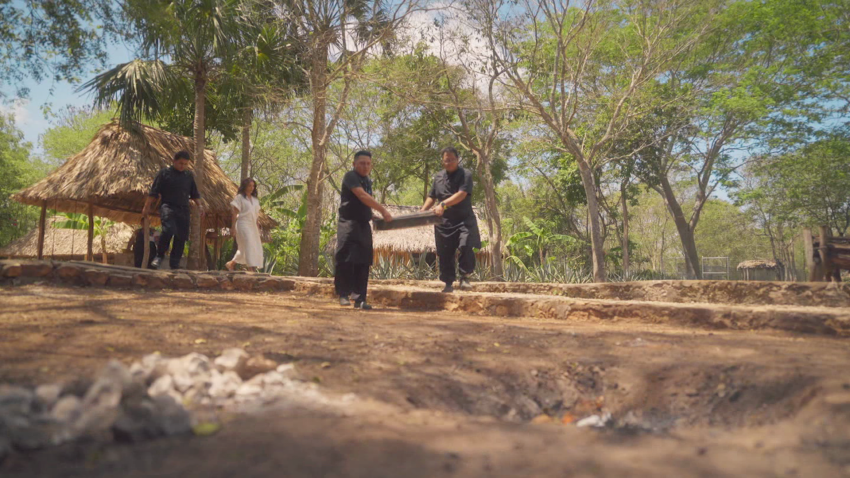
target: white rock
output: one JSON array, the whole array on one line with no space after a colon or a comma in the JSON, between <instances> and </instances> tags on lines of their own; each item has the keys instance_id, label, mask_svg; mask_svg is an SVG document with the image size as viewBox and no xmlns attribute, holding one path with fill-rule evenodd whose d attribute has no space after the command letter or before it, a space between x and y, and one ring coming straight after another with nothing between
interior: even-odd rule
<instances>
[{"instance_id":1,"label":"white rock","mask_svg":"<svg viewBox=\"0 0 850 478\"><path fill-rule=\"evenodd\" d=\"M209 358L201 354L195 353L191 353L183 357L176 359L168 360L167 372L172 375L180 373L185 373L192 377L209 373L212 367Z\"/></svg>"},{"instance_id":2,"label":"white rock","mask_svg":"<svg viewBox=\"0 0 850 478\"><path fill-rule=\"evenodd\" d=\"M240 385L236 391L236 396L241 397L246 397L258 395L262 393L263 389L261 383L253 382L253 378L252 380L244 383Z\"/></svg>"},{"instance_id":3,"label":"white rock","mask_svg":"<svg viewBox=\"0 0 850 478\"><path fill-rule=\"evenodd\" d=\"M134 382L128 369L121 363L115 360L111 360L103 369L97 379L88 390L83 400L83 407L87 409L95 407L117 407L121 400L122 396L125 392L129 395L139 385Z\"/></svg>"},{"instance_id":4,"label":"white rock","mask_svg":"<svg viewBox=\"0 0 850 478\"><path fill-rule=\"evenodd\" d=\"M280 386L288 384L290 382L289 378L282 373L275 371L262 374L257 376L262 378L262 382L264 386Z\"/></svg>"},{"instance_id":5,"label":"white rock","mask_svg":"<svg viewBox=\"0 0 850 478\"><path fill-rule=\"evenodd\" d=\"M592 415L583 419L578 421L576 424L577 427L604 427L611 419L611 414L607 412L602 415Z\"/></svg>"},{"instance_id":6,"label":"white rock","mask_svg":"<svg viewBox=\"0 0 850 478\"><path fill-rule=\"evenodd\" d=\"M3 412L12 414L25 415L30 413L32 403L34 399L34 394L26 388L3 384L0 387L0 412Z\"/></svg>"},{"instance_id":7,"label":"white rock","mask_svg":"<svg viewBox=\"0 0 850 478\"><path fill-rule=\"evenodd\" d=\"M242 385L242 380L235 371L226 371L223 373L216 372L211 375L211 384L209 390L209 395L214 398L229 398L235 395L238 388Z\"/></svg>"},{"instance_id":8,"label":"white rock","mask_svg":"<svg viewBox=\"0 0 850 478\"><path fill-rule=\"evenodd\" d=\"M176 390L183 393L195 385L195 381L192 376L188 373L182 370L178 372L171 375L171 377L173 380L173 385Z\"/></svg>"},{"instance_id":9,"label":"white rock","mask_svg":"<svg viewBox=\"0 0 850 478\"><path fill-rule=\"evenodd\" d=\"M80 413L82 404L79 398L73 395L66 395L58 400L51 410L51 416L55 419L62 422L70 422L76 420Z\"/></svg>"},{"instance_id":10,"label":"white rock","mask_svg":"<svg viewBox=\"0 0 850 478\"><path fill-rule=\"evenodd\" d=\"M173 378L169 375L163 375L154 381L154 382L148 389L148 394L152 397L164 395L169 396L178 403L181 403L183 399L182 394L175 389Z\"/></svg>"},{"instance_id":11,"label":"white rock","mask_svg":"<svg viewBox=\"0 0 850 478\"><path fill-rule=\"evenodd\" d=\"M50 410L59 398L63 388L61 384L45 384L37 387L35 391L35 395L44 410Z\"/></svg>"},{"instance_id":12,"label":"white rock","mask_svg":"<svg viewBox=\"0 0 850 478\"><path fill-rule=\"evenodd\" d=\"M173 435L190 433L192 429L191 422L191 417L187 410L170 396L165 395L161 395L153 398L155 404L157 409L157 417L161 430L167 435Z\"/></svg>"},{"instance_id":13,"label":"white rock","mask_svg":"<svg viewBox=\"0 0 850 478\"><path fill-rule=\"evenodd\" d=\"M244 364L248 360L249 356L247 352L239 348L231 348L223 351L221 355L215 359L214 363L217 369L222 372L235 370Z\"/></svg>"}]
</instances>

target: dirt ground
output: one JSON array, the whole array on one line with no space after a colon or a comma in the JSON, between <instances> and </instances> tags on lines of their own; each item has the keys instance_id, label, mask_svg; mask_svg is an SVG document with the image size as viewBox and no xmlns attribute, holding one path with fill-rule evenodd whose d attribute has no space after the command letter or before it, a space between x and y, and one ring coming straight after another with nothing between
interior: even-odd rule
<instances>
[{"instance_id":1,"label":"dirt ground","mask_svg":"<svg viewBox=\"0 0 850 478\"><path fill-rule=\"evenodd\" d=\"M846 339L763 332L727 332L620 322L566 321L466 316L453 313L386 309L367 312L344 309L326 299L291 293L263 294L215 292L134 291L32 285L0 289L0 381L31 385L93 375L110 357L129 363L154 350L173 357L194 351L213 356L228 347L241 347L281 362L294 362L304 379L315 382L330 394L354 393L363 400L346 410L271 408L259 414L231 416L218 434L203 438L170 438L132 446L78 443L38 452L14 455L0 465L0 476L319 476L396 477L483 476L675 476L679 477L762 476L826 477L850 475L850 350ZM576 428L573 420L609 411L614 419L605 429Z\"/></svg>"}]
</instances>

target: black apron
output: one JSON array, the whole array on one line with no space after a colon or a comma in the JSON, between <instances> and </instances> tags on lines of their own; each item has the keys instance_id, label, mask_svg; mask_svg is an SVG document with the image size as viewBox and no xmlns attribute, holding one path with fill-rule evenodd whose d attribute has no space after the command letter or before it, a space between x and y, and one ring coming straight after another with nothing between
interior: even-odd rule
<instances>
[{"instance_id":1,"label":"black apron","mask_svg":"<svg viewBox=\"0 0 850 478\"><path fill-rule=\"evenodd\" d=\"M338 223L336 252L335 257L336 263L345 262L355 264L367 264L371 265L373 261L373 248L371 223L352 220L339 219Z\"/></svg>"},{"instance_id":2,"label":"black apron","mask_svg":"<svg viewBox=\"0 0 850 478\"><path fill-rule=\"evenodd\" d=\"M162 225L162 234L171 234L179 240L187 241L189 239L190 219L190 211L189 207L174 206L169 204L163 203L160 207L160 217Z\"/></svg>"}]
</instances>

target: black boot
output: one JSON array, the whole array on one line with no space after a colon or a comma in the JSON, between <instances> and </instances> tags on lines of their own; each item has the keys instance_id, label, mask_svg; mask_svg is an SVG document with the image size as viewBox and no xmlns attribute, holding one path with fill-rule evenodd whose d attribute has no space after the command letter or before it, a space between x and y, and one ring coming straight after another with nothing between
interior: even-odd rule
<instances>
[{"instance_id":1,"label":"black boot","mask_svg":"<svg viewBox=\"0 0 850 478\"><path fill-rule=\"evenodd\" d=\"M454 290L451 283L446 283L446 284L443 290L441 291L444 293L452 293Z\"/></svg>"}]
</instances>

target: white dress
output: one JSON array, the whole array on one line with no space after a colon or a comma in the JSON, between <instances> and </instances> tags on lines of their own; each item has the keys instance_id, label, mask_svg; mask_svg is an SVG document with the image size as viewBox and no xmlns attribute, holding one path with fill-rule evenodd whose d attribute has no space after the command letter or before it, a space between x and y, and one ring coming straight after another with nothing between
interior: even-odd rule
<instances>
[{"instance_id":1,"label":"white dress","mask_svg":"<svg viewBox=\"0 0 850 478\"><path fill-rule=\"evenodd\" d=\"M233 259L237 263L260 268L263 266L263 252L260 234L257 222L260 210L260 206L257 198L251 197L245 197L241 194L237 194L231 205L236 208L239 212L236 224L236 237L238 249Z\"/></svg>"}]
</instances>

